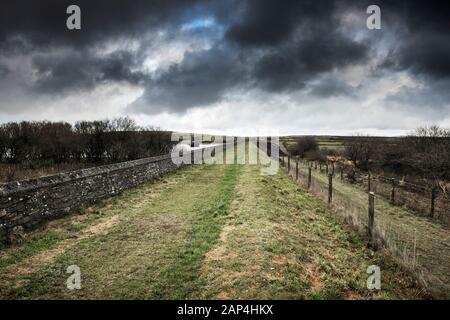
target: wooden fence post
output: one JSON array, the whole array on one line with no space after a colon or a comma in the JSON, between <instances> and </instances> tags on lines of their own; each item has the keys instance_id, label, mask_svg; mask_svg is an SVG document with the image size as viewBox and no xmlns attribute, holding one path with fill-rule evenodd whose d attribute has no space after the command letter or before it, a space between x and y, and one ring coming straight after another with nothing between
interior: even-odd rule
<instances>
[{"instance_id":1,"label":"wooden fence post","mask_svg":"<svg viewBox=\"0 0 450 320\"><path fill-rule=\"evenodd\" d=\"M369 169L368 176L368 192L371 192L371 173Z\"/></svg>"},{"instance_id":2,"label":"wooden fence post","mask_svg":"<svg viewBox=\"0 0 450 320\"><path fill-rule=\"evenodd\" d=\"M374 238L374 200L375 196L374 192L369 192L368 197L368 233L370 241L373 242Z\"/></svg>"},{"instance_id":3,"label":"wooden fence post","mask_svg":"<svg viewBox=\"0 0 450 320\"><path fill-rule=\"evenodd\" d=\"M319 162L319 169L321 173L322 171L322 164L323 163Z\"/></svg>"},{"instance_id":4,"label":"wooden fence post","mask_svg":"<svg viewBox=\"0 0 450 320\"><path fill-rule=\"evenodd\" d=\"M316 171L317 169L317 161L314 161L314 165Z\"/></svg>"},{"instance_id":5,"label":"wooden fence post","mask_svg":"<svg viewBox=\"0 0 450 320\"><path fill-rule=\"evenodd\" d=\"M437 191L435 187L433 187L431 191L431 199L430 216L433 217L434 217L435 209L436 191Z\"/></svg>"},{"instance_id":6,"label":"wooden fence post","mask_svg":"<svg viewBox=\"0 0 450 320\"><path fill-rule=\"evenodd\" d=\"M333 177L335 173L335 164L336 163L332 162L332 173Z\"/></svg>"},{"instance_id":7,"label":"wooden fence post","mask_svg":"<svg viewBox=\"0 0 450 320\"><path fill-rule=\"evenodd\" d=\"M298 181L299 175L299 162L297 159L296 164L296 181Z\"/></svg>"},{"instance_id":8,"label":"wooden fence post","mask_svg":"<svg viewBox=\"0 0 450 320\"><path fill-rule=\"evenodd\" d=\"M333 189L332 184L333 180L333 176L330 172L328 175L328 182L329 180L328 187L328 206L331 207L332 203L332 199Z\"/></svg>"},{"instance_id":9,"label":"wooden fence post","mask_svg":"<svg viewBox=\"0 0 450 320\"><path fill-rule=\"evenodd\" d=\"M308 183L307 187L308 185L308 190L310 189L311 185L311 167L308 167Z\"/></svg>"},{"instance_id":10,"label":"wooden fence post","mask_svg":"<svg viewBox=\"0 0 450 320\"><path fill-rule=\"evenodd\" d=\"M395 179L393 178L391 178L392 187L391 192L391 204L393 204L394 206L395 202Z\"/></svg>"},{"instance_id":11,"label":"wooden fence post","mask_svg":"<svg viewBox=\"0 0 450 320\"><path fill-rule=\"evenodd\" d=\"M290 173L290 167L291 169L290 162L290 157L288 154L288 173Z\"/></svg>"},{"instance_id":12,"label":"wooden fence post","mask_svg":"<svg viewBox=\"0 0 450 320\"><path fill-rule=\"evenodd\" d=\"M191 149L190 154L191 159L189 160L191 160L190 164L192 165L195 164L195 151ZM193 136L192 133L190 138L191 148L195 146L194 134Z\"/></svg>"},{"instance_id":13,"label":"wooden fence post","mask_svg":"<svg viewBox=\"0 0 450 320\"><path fill-rule=\"evenodd\" d=\"M326 173L328 176L329 172L329 166L327 161L326 166Z\"/></svg>"}]
</instances>

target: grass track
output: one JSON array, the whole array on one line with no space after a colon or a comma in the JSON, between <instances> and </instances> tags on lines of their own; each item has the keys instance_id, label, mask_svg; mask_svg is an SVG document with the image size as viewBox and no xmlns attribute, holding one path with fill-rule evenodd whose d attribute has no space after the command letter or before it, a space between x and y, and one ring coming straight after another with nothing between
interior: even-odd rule
<instances>
[{"instance_id":1,"label":"grass track","mask_svg":"<svg viewBox=\"0 0 450 320\"><path fill-rule=\"evenodd\" d=\"M339 298L355 299L390 298L422 298L427 296L414 281L382 253L374 253L365 247L356 234L338 224L320 202L300 189L281 170L277 176L260 176L259 166L241 165L205 165L187 167L158 181L145 184L75 215L52 222L45 229L33 233L27 242L16 248L7 248L0 251L0 299L146 299L233 298L316 299ZM373 293L366 289L366 267L377 263L382 269L382 291ZM74 264L81 268L82 289L71 291L66 288L66 267Z\"/></svg>"}]
</instances>

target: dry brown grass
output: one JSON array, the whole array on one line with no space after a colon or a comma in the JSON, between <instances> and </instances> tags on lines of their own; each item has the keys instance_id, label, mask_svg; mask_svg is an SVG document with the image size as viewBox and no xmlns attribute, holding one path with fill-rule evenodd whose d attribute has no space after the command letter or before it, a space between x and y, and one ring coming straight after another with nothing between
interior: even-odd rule
<instances>
[{"instance_id":1,"label":"dry brown grass","mask_svg":"<svg viewBox=\"0 0 450 320\"><path fill-rule=\"evenodd\" d=\"M437 297L449 297L450 290L450 247L447 242L450 238L450 230L443 225L427 218L418 216L404 208L392 205L386 200L381 197L376 197L375 204L375 234L378 240L378 244L388 249L396 261L413 274L431 292ZM361 235L366 235L368 222L367 211L367 193L357 186L349 184L335 176L333 183L333 209L343 221L353 226ZM313 169L313 177L310 192L326 203L328 196L328 178L325 174ZM298 183L305 187L307 170L306 164L302 164L300 178ZM295 175L291 171L291 176Z\"/></svg>"},{"instance_id":2,"label":"dry brown grass","mask_svg":"<svg viewBox=\"0 0 450 320\"><path fill-rule=\"evenodd\" d=\"M25 180L66 172L92 167L97 164L83 163L69 163L55 164L51 166L36 167L36 168L28 165L8 164L4 163L0 163L0 183L15 181Z\"/></svg>"}]
</instances>

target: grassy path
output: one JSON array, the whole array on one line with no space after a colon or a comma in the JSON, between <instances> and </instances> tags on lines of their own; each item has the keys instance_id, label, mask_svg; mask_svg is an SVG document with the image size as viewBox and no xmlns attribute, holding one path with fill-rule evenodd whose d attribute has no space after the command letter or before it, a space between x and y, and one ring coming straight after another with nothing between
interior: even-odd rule
<instances>
[{"instance_id":1,"label":"grassy path","mask_svg":"<svg viewBox=\"0 0 450 320\"><path fill-rule=\"evenodd\" d=\"M36 266L29 272L16 272L31 263L29 258L19 259L11 266L3 263L0 273L1 280L0 298L104 298L108 299L161 298L185 298L201 284L195 280L195 274L204 254L214 243L220 232L221 216L226 210L231 197L236 175L240 169L236 166L216 166L210 165L189 167L169 176L162 181L146 184L115 199L114 204L96 207L93 211L104 218L116 220L108 229L81 239L75 239L71 245L61 248L55 256L42 263L36 261ZM65 272L68 265L77 265L81 268L83 290L68 291L65 282L68 276ZM64 226L71 223L71 217L49 229L64 229L58 232L50 231L61 239L59 243L70 240L70 235ZM38 254L52 253L53 248L49 248ZM98 225L98 221L94 221L94 226ZM34 241L47 237L45 235Z\"/></svg>"},{"instance_id":2,"label":"grassy path","mask_svg":"<svg viewBox=\"0 0 450 320\"><path fill-rule=\"evenodd\" d=\"M25 243L16 248L6 248L0 251L0 299L140 299L237 298L311 299L332 298L421 298L426 296L407 275L382 253L374 253L366 248L355 233L339 225L321 203L298 187L282 172L275 176L261 176L258 166L242 165L205 165L187 167L158 181L145 184L99 205L83 210L82 214L70 216L51 223L44 229L33 233ZM370 292L366 289L367 267L373 264L380 265L382 272L382 291ZM66 289L67 269L72 264L81 268L82 290L71 290Z\"/></svg>"}]
</instances>

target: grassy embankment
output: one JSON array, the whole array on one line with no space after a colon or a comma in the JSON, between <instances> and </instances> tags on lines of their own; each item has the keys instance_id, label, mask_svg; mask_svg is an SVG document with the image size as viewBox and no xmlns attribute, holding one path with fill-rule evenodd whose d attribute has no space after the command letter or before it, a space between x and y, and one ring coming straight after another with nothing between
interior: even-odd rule
<instances>
[{"instance_id":1,"label":"grassy embankment","mask_svg":"<svg viewBox=\"0 0 450 320\"><path fill-rule=\"evenodd\" d=\"M0 299L57 299L171 299L175 298L320 299L340 298L359 299L423 298L427 296L402 269L383 253L370 251L355 232L337 222L329 210L318 200L301 189L283 171L274 176L260 176L259 166L243 165L197 165L184 168L157 181L148 183L84 210L81 215L73 215L52 222L42 230L33 232L25 243L13 248L5 248L0 251ZM382 271L382 291L369 291L366 287L367 267L374 264L379 265ZM81 269L82 289L71 291L66 288L66 267L77 264Z\"/></svg>"}]
</instances>

